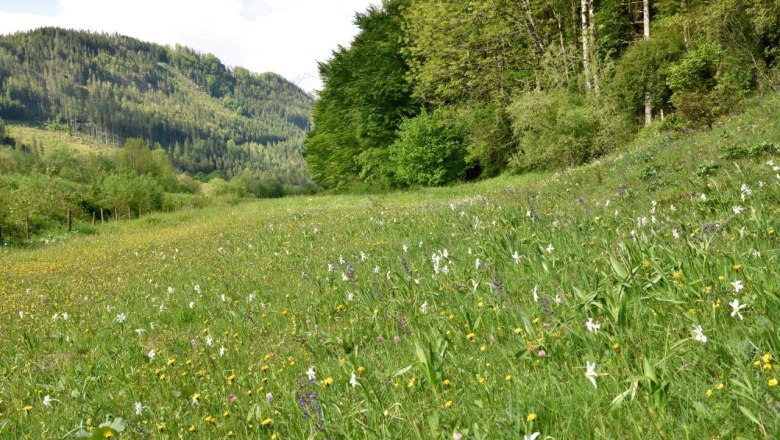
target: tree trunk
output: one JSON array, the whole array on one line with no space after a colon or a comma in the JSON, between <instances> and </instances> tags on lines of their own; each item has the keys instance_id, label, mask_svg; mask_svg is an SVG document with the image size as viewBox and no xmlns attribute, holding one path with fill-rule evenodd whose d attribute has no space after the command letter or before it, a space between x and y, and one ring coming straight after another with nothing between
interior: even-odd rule
<instances>
[{"instance_id":1,"label":"tree trunk","mask_svg":"<svg viewBox=\"0 0 780 440\"><path fill-rule=\"evenodd\" d=\"M28 242L30 239L30 235L29 218L29 214L26 214L25 217L25 237Z\"/></svg>"},{"instance_id":2,"label":"tree trunk","mask_svg":"<svg viewBox=\"0 0 780 440\"><path fill-rule=\"evenodd\" d=\"M104 210L101 206L100 210L101 220L101 224L103 224L105 222L104 217Z\"/></svg>"},{"instance_id":3,"label":"tree trunk","mask_svg":"<svg viewBox=\"0 0 780 440\"><path fill-rule=\"evenodd\" d=\"M590 49L589 45L590 33L588 23L588 6L589 0L581 0L581 12L582 34L583 64L583 70L585 78L587 92L591 92L593 89L593 85L591 75L591 70Z\"/></svg>"},{"instance_id":4,"label":"tree trunk","mask_svg":"<svg viewBox=\"0 0 780 440\"><path fill-rule=\"evenodd\" d=\"M644 30L643 35L645 40L650 40L650 23L651 19L650 12L650 0L643 0L643 24ZM653 116L652 99L650 91L646 89L645 94L645 126L650 125L652 122Z\"/></svg>"},{"instance_id":5,"label":"tree trunk","mask_svg":"<svg viewBox=\"0 0 780 440\"><path fill-rule=\"evenodd\" d=\"M72 214L70 210L68 210L67 213L67 220L68 232L72 232Z\"/></svg>"},{"instance_id":6,"label":"tree trunk","mask_svg":"<svg viewBox=\"0 0 780 440\"><path fill-rule=\"evenodd\" d=\"M596 29L594 0L588 0L588 15L589 21L588 26L589 30L591 57L591 72L594 90L598 95L599 91L599 59L597 45L598 38Z\"/></svg>"},{"instance_id":7,"label":"tree trunk","mask_svg":"<svg viewBox=\"0 0 780 440\"><path fill-rule=\"evenodd\" d=\"M0 222L0 247L2 247L4 243L3 229L3 225L1 221Z\"/></svg>"}]
</instances>

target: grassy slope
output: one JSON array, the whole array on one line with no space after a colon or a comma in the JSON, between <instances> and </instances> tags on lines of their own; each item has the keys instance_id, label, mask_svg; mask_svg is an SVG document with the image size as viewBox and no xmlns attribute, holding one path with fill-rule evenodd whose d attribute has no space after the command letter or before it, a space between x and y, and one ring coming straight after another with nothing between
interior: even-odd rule
<instances>
[{"instance_id":1,"label":"grassy slope","mask_svg":"<svg viewBox=\"0 0 780 440\"><path fill-rule=\"evenodd\" d=\"M88 154L92 153L96 154L111 155L117 150L116 147L107 145L84 134L80 133L75 133L71 134L57 131L47 130L40 127L24 124L12 123L8 122L7 125L9 137L14 138L18 143L31 146L38 145L46 150L58 148L63 148L75 151L81 154Z\"/></svg>"},{"instance_id":2,"label":"grassy slope","mask_svg":"<svg viewBox=\"0 0 780 440\"><path fill-rule=\"evenodd\" d=\"M651 131L627 153L559 174L502 178L478 184L377 196L304 197L244 204L237 207L149 216L139 221L107 225L97 235L31 251L6 251L0 255L0 378L0 438L31 438L65 434L81 422L96 425L109 413L123 416L157 437L223 438L232 432L240 438L303 438L323 427L332 438L451 438L454 430L470 438L517 438L537 430L554 438L772 438L780 433L774 370L763 366L762 355L780 355L776 321L780 299L778 230L780 182L764 156L734 161L721 159L721 147L780 140L780 99L773 97L712 131L674 139ZM304 418L299 399L315 391L325 419ZM434 274L431 255L446 249L448 273ZM586 361L596 362L598 388L594 389L584 374ZM743 321L731 316L729 302L736 298L745 305ZM692 339L695 325L702 325L707 343ZM602 325L597 334L586 331L587 317ZM318 382L308 383L304 371L315 365ZM738 279L746 286L738 295L731 283ZM360 385L353 389L348 383L353 370ZM138 428L128 428L127 438L139 437ZM753 191L741 200L742 183ZM42 404L46 394L55 400L49 408ZM136 416L134 402L145 407Z\"/></svg>"}]
</instances>

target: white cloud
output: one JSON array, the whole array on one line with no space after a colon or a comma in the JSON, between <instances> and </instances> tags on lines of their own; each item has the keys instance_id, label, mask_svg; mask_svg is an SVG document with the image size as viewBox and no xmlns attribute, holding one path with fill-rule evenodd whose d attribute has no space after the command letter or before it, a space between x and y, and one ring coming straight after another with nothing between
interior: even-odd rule
<instances>
[{"instance_id":1,"label":"white cloud","mask_svg":"<svg viewBox=\"0 0 780 440\"><path fill-rule=\"evenodd\" d=\"M54 26L124 34L144 40L168 45L183 44L201 52L212 52L229 66L242 66L257 72L273 71L291 80L297 80L307 91L320 85L317 70L317 61L326 60L338 45L348 45L357 30L352 21L356 12L365 10L371 4L380 4L379 0L144 0L59 0L56 12L50 16L33 14L0 12L0 34L46 26Z\"/></svg>"}]
</instances>

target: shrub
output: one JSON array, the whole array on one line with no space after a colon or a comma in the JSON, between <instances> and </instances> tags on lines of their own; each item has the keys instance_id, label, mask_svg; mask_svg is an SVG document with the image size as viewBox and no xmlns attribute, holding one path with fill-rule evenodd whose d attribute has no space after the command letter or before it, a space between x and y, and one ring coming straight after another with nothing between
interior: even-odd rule
<instances>
[{"instance_id":1,"label":"shrub","mask_svg":"<svg viewBox=\"0 0 780 440\"><path fill-rule=\"evenodd\" d=\"M414 118L405 120L401 125L398 132L398 138L390 147L390 158L395 166L397 182L406 185L441 185L455 181L463 177L467 167L465 159L466 153L463 143L463 129L454 124L447 122L441 109L433 112L425 112Z\"/></svg>"}]
</instances>

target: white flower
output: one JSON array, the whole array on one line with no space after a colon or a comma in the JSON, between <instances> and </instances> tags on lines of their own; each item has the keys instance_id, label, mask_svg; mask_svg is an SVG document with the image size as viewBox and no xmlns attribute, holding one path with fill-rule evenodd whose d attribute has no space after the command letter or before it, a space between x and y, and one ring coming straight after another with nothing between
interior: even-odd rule
<instances>
[{"instance_id":1,"label":"white flower","mask_svg":"<svg viewBox=\"0 0 780 440\"><path fill-rule=\"evenodd\" d=\"M736 293L739 294L742 289L743 291L744 286L742 281L741 280L737 280L731 283L731 284L734 288Z\"/></svg>"},{"instance_id":2,"label":"white flower","mask_svg":"<svg viewBox=\"0 0 780 440\"><path fill-rule=\"evenodd\" d=\"M672 234L675 239L679 239L680 237L680 235L677 229L673 229Z\"/></svg>"},{"instance_id":3,"label":"white flower","mask_svg":"<svg viewBox=\"0 0 780 440\"><path fill-rule=\"evenodd\" d=\"M205 342L207 346L212 346L213 342L213 338L211 336L207 336Z\"/></svg>"},{"instance_id":4,"label":"white flower","mask_svg":"<svg viewBox=\"0 0 780 440\"><path fill-rule=\"evenodd\" d=\"M142 336L141 335L145 330L141 328L138 328L134 330L138 335L138 336Z\"/></svg>"},{"instance_id":5,"label":"white flower","mask_svg":"<svg viewBox=\"0 0 780 440\"><path fill-rule=\"evenodd\" d=\"M346 297L346 301L353 301L354 299L354 293L352 292L348 292Z\"/></svg>"},{"instance_id":6,"label":"white flower","mask_svg":"<svg viewBox=\"0 0 780 440\"><path fill-rule=\"evenodd\" d=\"M355 371L352 371L351 376L349 383L353 388L357 386L358 384L358 383Z\"/></svg>"},{"instance_id":7,"label":"white flower","mask_svg":"<svg viewBox=\"0 0 780 440\"><path fill-rule=\"evenodd\" d=\"M744 319L741 313L740 314L740 310L748 306L745 304L740 304L738 299L735 299L730 303L729 304L732 308L731 316L733 317L738 316L740 320Z\"/></svg>"},{"instance_id":8,"label":"white flower","mask_svg":"<svg viewBox=\"0 0 780 440\"><path fill-rule=\"evenodd\" d=\"M587 322L585 323L586 327L589 332L596 332L600 329L601 325L601 324L593 322L593 318L588 318Z\"/></svg>"},{"instance_id":9,"label":"white flower","mask_svg":"<svg viewBox=\"0 0 780 440\"><path fill-rule=\"evenodd\" d=\"M121 313L116 316L116 322L118 323L122 323L127 319L127 315L125 313Z\"/></svg>"},{"instance_id":10,"label":"white flower","mask_svg":"<svg viewBox=\"0 0 780 440\"><path fill-rule=\"evenodd\" d=\"M222 302L226 302L226 298L225 294L221 294L221 298L220 296Z\"/></svg>"},{"instance_id":11,"label":"white flower","mask_svg":"<svg viewBox=\"0 0 780 440\"><path fill-rule=\"evenodd\" d=\"M156 355L156 351L153 349L147 353L147 357L151 360L155 359Z\"/></svg>"},{"instance_id":12,"label":"white flower","mask_svg":"<svg viewBox=\"0 0 780 440\"><path fill-rule=\"evenodd\" d=\"M201 288L199 284L197 284L194 287L194 291L195 289L196 293L201 294Z\"/></svg>"},{"instance_id":13,"label":"white flower","mask_svg":"<svg viewBox=\"0 0 780 440\"><path fill-rule=\"evenodd\" d=\"M694 339L699 342L706 343L708 340L707 335L706 337L703 333L702 327L700 325L694 327Z\"/></svg>"},{"instance_id":14,"label":"white flower","mask_svg":"<svg viewBox=\"0 0 780 440\"><path fill-rule=\"evenodd\" d=\"M596 380L597 374L595 370L596 366L595 362L586 361L586 371L585 376L590 380L594 387L595 388L597 388L597 385Z\"/></svg>"},{"instance_id":15,"label":"white flower","mask_svg":"<svg viewBox=\"0 0 780 440\"><path fill-rule=\"evenodd\" d=\"M538 293L538 285L537 285L533 287L532 293L534 302L538 302L539 298Z\"/></svg>"},{"instance_id":16,"label":"white flower","mask_svg":"<svg viewBox=\"0 0 780 440\"><path fill-rule=\"evenodd\" d=\"M225 347L223 346L221 346L219 350L219 356L222 357L223 357L226 351Z\"/></svg>"},{"instance_id":17,"label":"white flower","mask_svg":"<svg viewBox=\"0 0 780 440\"><path fill-rule=\"evenodd\" d=\"M701 194L700 199L702 202L706 202L707 200L707 198L706 194Z\"/></svg>"},{"instance_id":18,"label":"white flower","mask_svg":"<svg viewBox=\"0 0 780 440\"><path fill-rule=\"evenodd\" d=\"M312 382L315 381L316 377L315 367L314 366L310 366L308 370L306 372L308 379L308 380Z\"/></svg>"},{"instance_id":19,"label":"white flower","mask_svg":"<svg viewBox=\"0 0 780 440\"><path fill-rule=\"evenodd\" d=\"M429 306L427 300L421 305L420 309L422 314L426 314Z\"/></svg>"},{"instance_id":20,"label":"white flower","mask_svg":"<svg viewBox=\"0 0 780 440\"><path fill-rule=\"evenodd\" d=\"M333 272L334 270L334 265L330 263L328 263L327 267L327 271L329 272Z\"/></svg>"},{"instance_id":21,"label":"white flower","mask_svg":"<svg viewBox=\"0 0 780 440\"><path fill-rule=\"evenodd\" d=\"M169 294L173 294L175 291L175 289L169 286L167 289L167 291Z\"/></svg>"},{"instance_id":22,"label":"white flower","mask_svg":"<svg viewBox=\"0 0 780 440\"><path fill-rule=\"evenodd\" d=\"M46 407L50 407L51 405L52 400L50 396L48 395L46 395L43 399L43 405Z\"/></svg>"},{"instance_id":23,"label":"white flower","mask_svg":"<svg viewBox=\"0 0 780 440\"><path fill-rule=\"evenodd\" d=\"M403 252L406 253L408 252L408 245L404 244L403 247Z\"/></svg>"},{"instance_id":24,"label":"white flower","mask_svg":"<svg viewBox=\"0 0 780 440\"><path fill-rule=\"evenodd\" d=\"M519 264L522 257L516 250L512 255L512 257L514 261L515 264Z\"/></svg>"},{"instance_id":25,"label":"white flower","mask_svg":"<svg viewBox=\"0 0 780 440\"><path fill-rule=\"evenodd\" d=\"M475 269L480 269L482 263L480 259L481 258L476 258L475 263Z\"/></svg>"},{"instance_id":26,"label":"white flower","mask_svg":"<svg viewBox=\"0 0 780 440\"><path fill-rule=\"evenodd\" d=\"M551 254L555 249L552 244L549 244L546 250L548 254Z\"/></svg>"},{"instance_id":27,"label":"white flower","mask_svg":"<svg viewBox=\"0 0 780 440\"><path fill-rule=\"evenodd\" d=\"M744 208L740 206L734 206L732 209L734 214L737 215L741 214Z\"/></svg>"},{"instance_id":28,"label":"white flower","mask_svg":"<svg viewBox=\"0 0 780 440\"><path fill-rule=\"evenodd\" d=\"M535 432L530 435L524 435L523 440L536 440L540 435L540 433L539 432Z\"/></svg>"},{"instance_id":29,"label":"white flower","mask_svg":"<svg viewBox=\"0 0 780 440\"><path fill-rule=\"evenodd\" d=\"M63 312L61 315L62 320L67 321L69 317L69 314L67 312Z\"/></svg>"},{"instance_id":30,"label":"white flower","mask_svg":"<svg viewBox=\"0 0 780 440\"><path fill-rule=\"evenodd\" d=\"M556 294L556 296L554 300L556 304L560 304L559 305L563 303L563 300L560 294Z\"/></svg>"},{"instance_id":31,"label":"white flower","mask_svg":"<svg viewBox=\"0 0 780 440\"><path fill-rule=\"evenodd\" d=\"M141 402L135 402L134 406L135 414L138 416L142 415L142 412L144 408Z\"/></svg>"},{"instance_id":32,"label":"white flower","mask_svg":"<svg viewBox=\"0 0 780 440\"><path fill-rule=\"evenodd\" d=\"M188 307L191 309L193 309L195 305L195 303L196 302L193 301L189 302Z\"/></svg>"}]
</instances>

